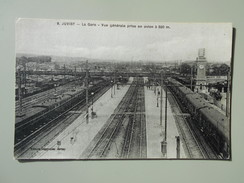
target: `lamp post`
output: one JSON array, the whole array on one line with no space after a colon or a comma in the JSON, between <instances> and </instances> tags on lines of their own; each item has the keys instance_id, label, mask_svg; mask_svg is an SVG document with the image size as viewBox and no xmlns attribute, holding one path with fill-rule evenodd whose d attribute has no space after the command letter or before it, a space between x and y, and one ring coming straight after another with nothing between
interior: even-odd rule
<instances>
[{"instance_id":1,"label":"lamp post","mask_svg":"<svg viewBox=\"0 0 244 183\"><path fill-rule=\"evenodd\" d=\"M113 80L114 84L114 96L115 94L116 84L115 86L116 82L116 79L115 81L116 75L115 76L116 73L114 71L114 80L113 78L114 82Z\"/></svg>"},{"instance_id":2,"label":"lamp post","mask_svg":"<svg viewBox=\"0 0 244 183\"><path fill-rule=\"evenodd\" d=\"M191 70L190 83L191 90L193 91L192 85L193 83L193 66L191 66Z\"/></svg>"},{"instance_id":3,"label":"lamp post","mask_svg":"<svg viewBox=\"0 0 244 183\"><path fill-rule=\"evenodd\" d=\"M180 157L180 137L179 136L175 136L176 140L176 158L179 159Z\"/></svg>"},{"instance_id":4,"label":"lamp post","mask_svg":"<svg viewBox=\"0 0 244 183\"><path fill-rule=\"evenodd\" d=\"M154 84L154 93L156 96L156 83L154 82L153 86Z\"/></svg>"},{"instance_id":5,"label":"lamp post","mask_svg":"<svg viewBox=\"0 0 244 183\"><path fill-rule=\"evenodd\" d=\"M93 113L93 100L94 92L91 92L92 102L91 112Z\"/></svg>"},{"instance_id":6,"label":"lamp post","mask_svg":"<svg viewBox=\"0 0 244 183\"><path fill-rule=\"evenodd\" d=\"M113 81L111 79L111 98L113 98Z\"/></svg>"},{"instance_id":7,"label":"lamp post","mask_svg":"<svg viewBox=\"0 0 244 183\"><path fill-rule=\"evenodd\" d=\"M122 76L120 76L120 81L119 81L121 85L122 83ZM117 83L117 89L119 89L119 85Z\"/></svg>"}]
</instances>

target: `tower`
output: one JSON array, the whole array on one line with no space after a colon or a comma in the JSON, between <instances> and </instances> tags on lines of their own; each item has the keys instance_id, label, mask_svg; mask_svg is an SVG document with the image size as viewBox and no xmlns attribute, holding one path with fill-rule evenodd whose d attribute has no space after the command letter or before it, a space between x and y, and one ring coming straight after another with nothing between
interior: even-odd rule
<instances>
[{"instance_id":1,"label":"tower","mask_svg":"<svg viewBox=\"0 0 244 183\"><path fill-rule=\"evenodd\" d=\"M207 83L206 80L207 82L206 73L206 67L207 61L205 57L205 48L202 48L198 50L198 57L196 59L196 69L197 67L196 83L195 92L204 93L207 91L206 88Z\"/></svg>"}]
</instances>

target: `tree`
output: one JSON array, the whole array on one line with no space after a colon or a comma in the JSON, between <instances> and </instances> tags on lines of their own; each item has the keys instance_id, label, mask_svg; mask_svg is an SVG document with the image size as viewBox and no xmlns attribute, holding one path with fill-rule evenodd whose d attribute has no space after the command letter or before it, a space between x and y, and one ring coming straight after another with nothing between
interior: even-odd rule
<instances>
[{"instance_id":1,"label":"tree","mask_svg":"<svg viewBox=\"0 0 244 183\"><path fill-rule=\"evenodd\" d=\"M230 67L226 64L221 64L220 66L216 64L214 64L210 69L211 72L209 72L209 75L218 76L223 75L221 76L226 76L230 70Z\"/></svg>"},{"instance_id":2,"label":"tree","mask_svg":"<svg viewBox=\"0 0 244 183\"><path fill-rule=\"evenodd\" d=\"M191 66L189 64L183 63L180 67L180 73L183 74L191 74Z\"/></svg>"},{"instance_id":3,"label":"tree","mask_svg":"<svg viewBox=\"0 0 244 183\"><path fill-rule=\"evenodd\" d=\"M230 70L230 67L226 64L222 64L219 68L219 73L222 75L227 75Z\"/></svg>"}]
</instances>

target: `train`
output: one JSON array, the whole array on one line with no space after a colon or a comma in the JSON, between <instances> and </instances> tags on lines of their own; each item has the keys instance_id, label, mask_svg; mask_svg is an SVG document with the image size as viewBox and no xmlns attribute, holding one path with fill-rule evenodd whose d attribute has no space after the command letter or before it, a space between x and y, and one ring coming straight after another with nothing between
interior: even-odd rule
<instances>
[{"instance_id":1,"label":"train","mask_svg":"<svg viewBox=\"0 0 244 183\"><path fill-rule=\"evenodd\" d=\"M168 78L168 87L173 93L176 97L179 102L181 107L182 107L183 111L189 113L191 117L192 126L198 128L202 135L213 149L214 149L217 154L224 159L230 159L230 123L229 119L214 106L204 99L204 97L199 94L194 92L179 82L172 78Z\"/></svg>"},{"instance_id":2,"label":"train","mask_svg":"<svg viewBox=\"0 0 244 183\"><path fill-rule=\"evenodd\" d=\"M27 97L32 96L38 93L43 92L56 87L67 84L68 83L74 81L71 79L59 79L61 80L53 81L54 80L48 81L44 81L36 82L35 85L30 86L26 87L22 86L21 90L21 94L23 98ZM15 100L19 100L18 91L19 90L18 87L16 87L15 92Z\"/></svg>"},{"instance_id":3,"label":"train","mask_svg":"<svg viewBox=\"0 0 244 183\"><path fill-rule=\"evenodd\" d=\"M32 109L31 113L22 117L16 117L16 121L15 126L16 132L15 143L19 141L17 137L26 131L26 129L34 128L32 126L40 124L50 120L56 117L61 113L65 111L75 104L79 102L85 101L85 90L75 91L73 91L73 93L71 88L71 92L66 92L60 95L55 94L51 96L46 100L48 101L43 102L32 107ZM97 92L101 89L105 87L110 85L110 82L101 80L100 81L95 83L97 84L89 87L89 95L90 97L92 92ZM25 128L25 131L21 130Z\"/></svg>"},{"instance_id":4,"label":"train","mask_svg":"<svg viewBox=\"0 0 244 183\"><path fill-rule=\"evenodd\" d=\"M174 76L173 78L181 83L185 85L190 85L191 83L191 77L189 76L183 76L177 75L179 76Z\"/></svg>"}]
</instances>

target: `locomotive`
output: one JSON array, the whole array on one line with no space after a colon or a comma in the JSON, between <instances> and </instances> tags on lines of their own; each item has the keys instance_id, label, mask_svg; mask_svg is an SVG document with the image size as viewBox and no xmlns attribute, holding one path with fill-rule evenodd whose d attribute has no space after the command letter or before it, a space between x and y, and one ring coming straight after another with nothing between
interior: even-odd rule
<instances>
[{"instance_id":1,"label":"locomotive","mask_svg":"<svg viewBox=\"0 0 244 183\"><path fill-rule=\"evenodd\" d=\"M230 159L230 133L229 128L230 126L229 119L206 100L198 93L193 92L193 91L172 78L168 80L169 85L168 86L172 92L176 95L180 102L182 107L190 114L192 119L193 125L199 129L203 136L206 140L216 152L219 155L225 159Z\"/></svg>"}]
</instances>

